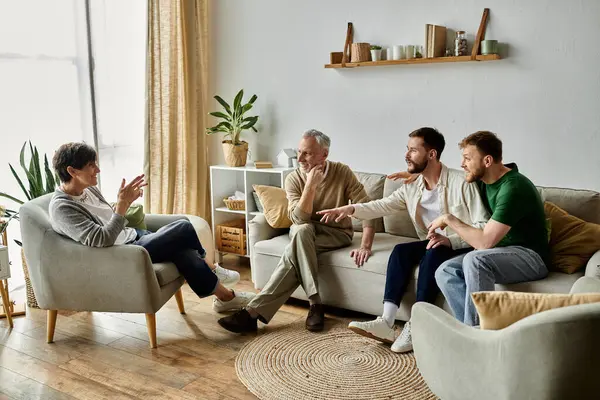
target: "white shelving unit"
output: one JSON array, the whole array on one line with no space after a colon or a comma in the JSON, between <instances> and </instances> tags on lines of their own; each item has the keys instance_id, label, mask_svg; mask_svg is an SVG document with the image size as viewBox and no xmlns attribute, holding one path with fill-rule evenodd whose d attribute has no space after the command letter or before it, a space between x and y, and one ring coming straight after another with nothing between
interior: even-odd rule
<instances>
[{"instance_id":1,"label":"white shelving unit","mask_svg":"<svg viewBox=\"0 0 600 400\"><path fill-rule=\"evenodd\" d=\"M216 245L216 226L226 221L237 219L245 218L246 234L248 231L248 222L260 213L257 208L252 193L254 184L280 187L283 188L286 176L295 169L293 168L279 167L263 169L258 169L252 166L240 167L231 167L224 165L210 166L211 198L212 220L212 230L215 237L215 247ZM246 206L244 211L232 210L227 209L227 208L222 200L234 194L236 190L245 193ZM243 257L250 257L251 249L247 238L247 254ZM215 254L217 254L220 262L220 257L223 253L215 249Z\"/></svg>"}]
</instances>

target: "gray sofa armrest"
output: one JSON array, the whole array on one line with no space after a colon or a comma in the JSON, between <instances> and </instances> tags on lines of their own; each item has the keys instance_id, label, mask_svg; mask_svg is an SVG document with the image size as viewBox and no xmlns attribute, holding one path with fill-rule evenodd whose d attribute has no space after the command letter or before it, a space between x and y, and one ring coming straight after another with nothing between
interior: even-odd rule
<instances>
[{"instance_id":1,"label":"gray sofa armrest","mask_svg":"<svg viewBox=\"0 0 600 400\"><path fill-rule=\"evenodd\" d=\"M51 229L47 229L42 236L40 243L33 244L29 242L25 249L25 253L32 284L39 306L44 309L58 309L115 312L134 312L155 313L160 306L160 287L149 256L145 249L139 246L129 245L114 246L106 248L95 248L82 245L58 234Z\"/></svg>"},{"instance_id":2,"label":"gray sofa armrest","mask_svg":"<svg viewBox=\"0 0 600 400\"><path fill-rule=\"evenodd\" d=\"M210 226L206 220L198 216L183 214L172 215L162 214L146 214L145 219L148 229L154 232L163 226L180 219L187 219L191 222L195 229L201 244L206 251L206 262L212 265L215 261L215 254L214 241Z\"/></svg>"},{"instance_id":3,"label":"gray sofa armrest","mask_svg":"<svg viewBox=\"0 0 600 400\"><path fill-rule=\"evenodd\" d=\"M181 219L188 219L187 216L183 215L159 214L146 214L144 220L147 226L148 230L155 232L161 227Z\"/></svg>"},{"instance_id":4,"label":"gray sofa armrest","mask_svg":"<svg viewBox=\"0 0 600 400\"><path fill-rule=\"evenodd\" d=\"M280 229L271 227L267 222L264 215L256 215L249 223L249 243L252 249L256 243L264 240L268 240L286 233L289 229Z\"/></svg>"},{"instance_id":5,"label":"gray sofa armrest","mask_svg":"<svg viewBox=\"0 0 600 400\"><path fill-rule=\"evenodd\" d=\"M256 215L253 219L249 221L249 230L248 234L249 242L249 249L251 257L251 263L255 265L255 252L254 250L255 244L261 241L268 240L286 233L290 229L280 229L271 227L267 222L264 215ZM251 268L251 276L252 282L256 282L255 277L255 268Z\"/></svg>"},{"instance_id":6,"label":"gray sofa armrest","mask_svg":"<svg viewBox=\"0 0 600 400\"><path fill-rule=\"evenodd\" d=\"M596 371L600 370L600 358L588 356L600 353L600 303L579 305L551 310L533 315L499 331L486 331L466 326L435 306L425 303L416 303L412 312L412 328L413 344L418 367L426 382L434 393L445 400L460 399L481 399L484 392L485 398L502 399L542 399L593 398L600 390L600 381L595 377Z\"/></svg>"},{"instance_id":7,"label":"gray sofa armrest","mask_svg":"<svg viewBox=\"0 0 600 400\"><path fill-rule=\"evenodd\" d=\"M599 250L591 257L586 266L585 272L585 276L591 277L595 277L600 279L600 250Z\"/></svg>"}]
</instances>

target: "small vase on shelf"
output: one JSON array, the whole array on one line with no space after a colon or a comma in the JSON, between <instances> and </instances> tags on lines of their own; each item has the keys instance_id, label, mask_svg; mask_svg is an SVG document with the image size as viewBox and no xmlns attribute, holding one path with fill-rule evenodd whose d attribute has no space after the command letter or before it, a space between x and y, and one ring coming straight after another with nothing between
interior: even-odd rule
<instances>
[{"instance_id":1,"label":"small vase on shelf","mask_svg":"<svg viewBox=\"0 0 600 400\"><path fill-rule=\"evenodd\" d=\"M381 53L382 49L381 46L374 45L370 47L371 59L373 61L381 61Z\"/></svg>"}]
</instances>

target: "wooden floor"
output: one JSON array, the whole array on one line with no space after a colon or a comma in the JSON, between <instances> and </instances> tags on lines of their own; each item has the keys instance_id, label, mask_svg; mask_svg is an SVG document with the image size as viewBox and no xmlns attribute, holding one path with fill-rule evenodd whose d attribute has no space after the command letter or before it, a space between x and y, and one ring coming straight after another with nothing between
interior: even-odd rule
<instances>
[{"instance_id":1,"label":"wooden floor","mask_svg":"<svg viewBox=\"0 0 600 400\"><path fill-rule=\"evenodd\" d=\"M0 399L130 399L134 398L153 399L256 399L239 381L235 371L235 357L244 344L253 339L256 335L241 336L224 331L216 322L222 315L212 312L212 298L200 299L185 284L184 295L186 315L179 314L175 299L171 299L156 315L158 348L153 350L149 346L144 314L130 314L86 312L59 312L54 344L46 344L46 311L28 308L26 317L14 317L14 328L10 330L5 319L0 320ZM307 311L306 303L296 301L283 307L268 326L259 323L259 334L277 329L305 318ZM248 264L240 265L246 259L226 258L222 266L240 271L242 279L235 289L253 291ZM363 315L334 310L334 315L327 314L329 318L366 317Z\"/></svg>"}]
</instances>

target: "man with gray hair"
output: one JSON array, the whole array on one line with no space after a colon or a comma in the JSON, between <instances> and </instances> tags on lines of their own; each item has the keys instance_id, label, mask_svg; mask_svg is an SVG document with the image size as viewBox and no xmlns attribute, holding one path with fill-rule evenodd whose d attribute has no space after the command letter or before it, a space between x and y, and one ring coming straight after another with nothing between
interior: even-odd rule
<instances>
[{"instance_id":1,"label":"man with gray hair","mask_svg":"<svg viewBox=\"0 0 600 400\"><path fill-rule=\"evenodd\" d=\"M334 221L322 222L316 211L347 205L350 201L355 204L370 201L363 186L348 166L344 164L327 160L329 152L330 140L328 136L316 130L310 130L304 133L299 145L298 158L299 167L287 176L285 186L288 202L288 214L293 224L290 229L290 243L286 247L277 268L261 292L242 310L230 316L222 318L218 321L221 326L230 331L238 333L257 331L257 318L267 324L300 284L309 298L310 307L305 327L310 331L321 331L324 326L324 313L318 289L318 266L317 257L320 253L349 246L352 242L353 234L352 223L349 218ZM372 221L363 221L363 233L361 247L350 252L358 267L362 266L371 254L374 232Z\"/></svg>"}]
</instances>

